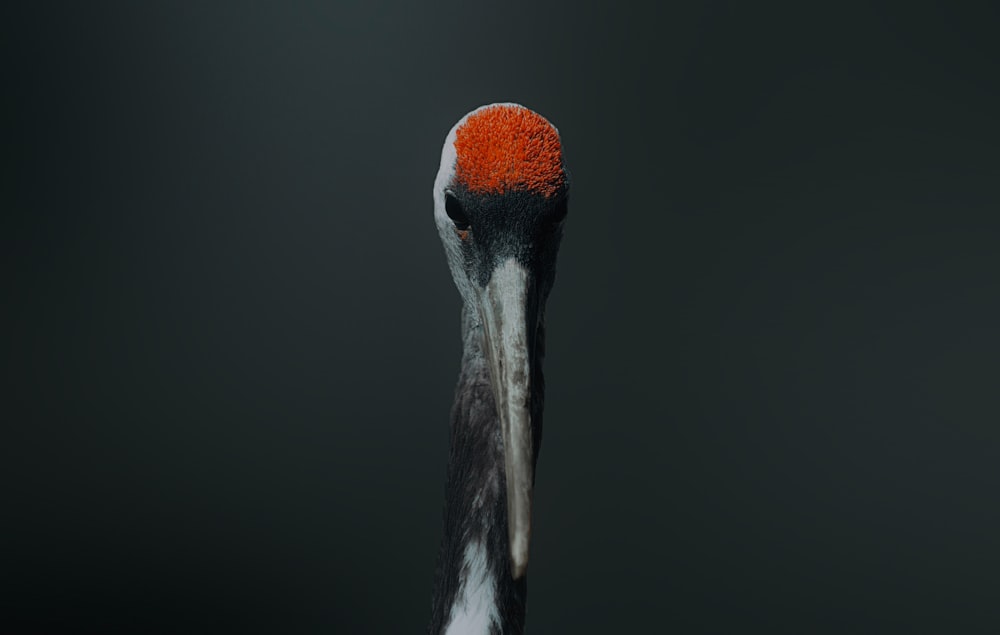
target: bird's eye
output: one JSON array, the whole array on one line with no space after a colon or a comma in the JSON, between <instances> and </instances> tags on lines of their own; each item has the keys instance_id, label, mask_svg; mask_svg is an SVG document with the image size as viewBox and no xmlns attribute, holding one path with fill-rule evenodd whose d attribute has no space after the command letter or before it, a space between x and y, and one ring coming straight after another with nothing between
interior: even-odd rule
<instances>
[{"instance_id":1,"label":"bird's eye","mask_svg":"<svg viewBox=\"0 0 1000 635\"><path fill-rule=\"evenodd\" d=\"M568 211L568 197L563 197L556 205L549 218L549 222L554 226L559 224L566 218Z\"/></svg>"},{"instance_id":2,"label":"bird's eye","mask_svg":"<svg viewBox=\"0 0 1000 635\"><path fill-rule=\"evenodd\" d=\"M464 231L468 229L470 224L468 218L465 214L459 201L450 193L446 193L445 210L448 216L453 222L457 230Z\"/></svg>"}]
</instances>

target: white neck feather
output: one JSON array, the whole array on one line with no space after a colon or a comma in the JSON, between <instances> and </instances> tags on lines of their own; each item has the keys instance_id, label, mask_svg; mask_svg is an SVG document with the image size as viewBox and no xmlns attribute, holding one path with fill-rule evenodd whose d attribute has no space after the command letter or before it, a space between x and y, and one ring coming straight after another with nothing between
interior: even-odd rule
<instances>
[{"instance_id":1,"label":"white neck feather","mask_svg":"<svg viewBox=\"0 0 1000 635\"><path fill-rule=\"evenodd\" d=\"M487 565L487 553L481 542L473 540L465 547L464 564L458 590L451 608L445 635L488 635L492 625L500 623L496 600L496 580Z\"/></svg>"}]
</instances>

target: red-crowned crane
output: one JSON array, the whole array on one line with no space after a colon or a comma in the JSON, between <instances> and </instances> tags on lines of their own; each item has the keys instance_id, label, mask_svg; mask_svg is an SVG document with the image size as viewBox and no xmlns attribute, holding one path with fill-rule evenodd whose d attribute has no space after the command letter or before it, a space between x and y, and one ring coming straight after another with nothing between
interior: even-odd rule
<instances>
[{"instance_id":1,"label":"red-crowned crane","mask_svg":"<svg viewBox=\"0 0 1000 635\"><path fill-rule=\"evenodd\" d=\"M445 140L433 194L435 219L454 281L463 299L462 326L464 353L451 416L443 537L437 566L430 633L453 635L505 634L523 633L533 480L541 440L543 400L544 305L554 281L556 258L567 208L568 180L558 132L546 119L521 105L507 103L486 105L465 115L452 129Z\"/></svg>"}]
</instances>

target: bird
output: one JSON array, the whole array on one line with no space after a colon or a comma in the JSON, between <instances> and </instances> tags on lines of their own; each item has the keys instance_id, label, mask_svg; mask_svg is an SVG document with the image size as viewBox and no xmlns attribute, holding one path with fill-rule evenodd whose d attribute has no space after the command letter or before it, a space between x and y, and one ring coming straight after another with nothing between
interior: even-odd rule
<instances>
[{"instance_id":1,"label":"bird","mask_svg":"<svg viewBox=\"0 0 1000 635\"><path fill-rule=\"evenodd\" d=\"M506 635L524 632L533 486L542 435L545 306L555 278L556 259L568 210L569 179L558 129L536 112L516 103L495 103L479 107L461 118L447 134L433 190L435 221L453 279L462 299L463 357L451 413L444 513L444 533L439 550L432 600L431 635Z\"/></svg>"}]
</instances>

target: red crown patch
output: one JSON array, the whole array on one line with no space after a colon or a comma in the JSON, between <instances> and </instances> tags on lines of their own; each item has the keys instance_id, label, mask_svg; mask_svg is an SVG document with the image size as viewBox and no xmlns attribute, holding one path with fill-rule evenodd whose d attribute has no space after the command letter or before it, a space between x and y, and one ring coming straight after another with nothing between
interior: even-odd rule
<instances>
[{"instance_id":1,"label":"red crown patch","mask_svg":"<svg viewBox=\"0 0 1000 635\"><path fill-rule=\"evenodd\" d=\"M548 197L553 195L566 183L563 169L560 138L554 127L540 115L522 106L504 104L488 106L472 114L456 131L455 147L456 153L456 180L467 187L471 192L483 194L498 194L513 190L525 190Z\"/></svg>"}]
</instances>

